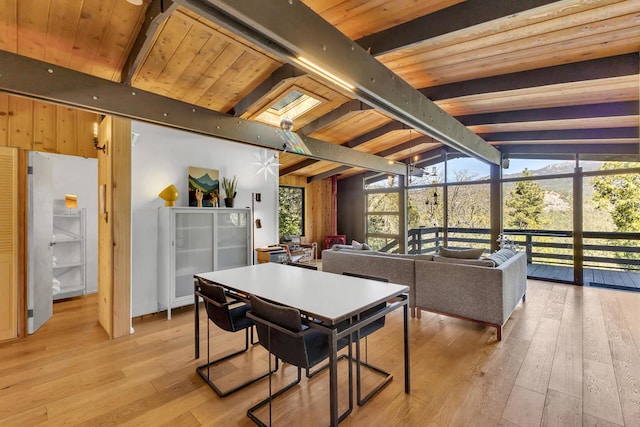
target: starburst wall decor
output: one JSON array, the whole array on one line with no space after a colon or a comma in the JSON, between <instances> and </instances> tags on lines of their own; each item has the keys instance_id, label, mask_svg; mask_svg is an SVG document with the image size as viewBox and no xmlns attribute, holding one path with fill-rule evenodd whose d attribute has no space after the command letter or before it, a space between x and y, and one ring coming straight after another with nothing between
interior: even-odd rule
<instances>
[{"instance_id":1,"label":"starburst wall decor","mask_svg":"<svg viewBox=\"0 0 640 427\"><path fill-rule=\"evenodd\" d=\"M277 178L278 177L277 170L279 166L277 154L270 155L266 149L259 154L254 152L254 154L258 160L253 164L258 166L258 170L255 175L257 175L263 172L265 181L267 180L269 174Z\"/></svg>"}]
</instances>

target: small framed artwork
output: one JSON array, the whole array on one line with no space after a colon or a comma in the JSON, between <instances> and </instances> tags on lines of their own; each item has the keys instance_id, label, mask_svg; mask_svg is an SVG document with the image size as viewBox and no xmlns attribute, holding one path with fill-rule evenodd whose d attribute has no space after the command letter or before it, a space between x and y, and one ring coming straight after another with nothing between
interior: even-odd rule
<instances>
[{"instance_id":1,"label":"small framed artwork","mask_svg":"<svg viewBox=\"0 0 640 427\"><path fill-rule=\"evenodd\" d=\"M195 167L188 167L188 178L189 206L200 207L217 207L220 193L219 190L219 172L218 170Z\"/></svg>"}]
</instances>

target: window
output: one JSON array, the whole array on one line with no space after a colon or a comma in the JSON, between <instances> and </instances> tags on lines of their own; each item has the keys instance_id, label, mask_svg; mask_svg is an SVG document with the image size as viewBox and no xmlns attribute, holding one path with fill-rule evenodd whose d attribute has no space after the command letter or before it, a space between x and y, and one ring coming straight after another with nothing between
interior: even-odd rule
<instances>
[{"instance_id":1,"label":"window","mask_svg":"<svg viewBox=\"0 0 640 427\"><path fill-rule=\"evenodd\" d=\"M296 235L300 236L304 234L305 225L304 222L305 206L304 201L305 199L304 188L300 187L286 186L279 186L279 202L278 206L279 212L279 230L280 236L289 235Z\"/></svg>"},{"instance_id":2,"label":"window","mask_svg":"<svg viewBox=\"0 0 640 427\"><path fill-rule=\"evenodd\" d=\"M478 181L485 180L489 180L490 176L490 168L489 164L476 159L464 156L462 156L447 160L447 183Z\"/></svg>"},{"instance_id":3,"label":"window","mask_svg":"<svg viewBox=\"0 0 640 427\"><path fill-rule=\"evenodd\" d=\"M287 117L293 120L303 115L322 103L327 101L321 97L296 86L292 86L289 90L283 93L280 97L276 98L276 101L261 112L255 119L264 123L275 126L279 126L283 117Z\"/></svg>"},{"instance_id":4,"label":"window","mask_svg":"<svg viewBox=\"0 0 640 427\"><path fill-rule=\"evenodd\" d=\"M369 190L366 194L366 238L367 242L373 249L388 252L397 252L400 238L400 224L401 218L399 205L400 201L399 193L397 188L392 188L385 191L377 190Z\"/></svg>"}]
</instances>

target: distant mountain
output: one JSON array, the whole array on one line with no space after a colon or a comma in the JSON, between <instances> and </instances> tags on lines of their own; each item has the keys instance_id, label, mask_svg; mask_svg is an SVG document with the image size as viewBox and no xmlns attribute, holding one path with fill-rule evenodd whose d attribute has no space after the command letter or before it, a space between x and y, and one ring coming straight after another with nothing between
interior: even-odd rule
<instances>
[{"instance_id":1,"label":"distant mountain","mask_svg":"<svg viewBox=\"0 0 640 427\"><path fill-rule=\"evenodd\" d=\"M199 189L205 193L211 193L214 189L219 188L219 180L214 180L210 177L208 173L205 173L202 177L196 178L190 175L189 178L189 185L194 188Z\"/></svg>"},{"instance_id":2,"label":"distant mountain","mask_svg":"<svg viewBox=\"0 0 640 427\"><path fill-rule=\"evenodd\" d=\"M556 179L549 179L536 181L544 190L564 195L565 199L569 199L573 193L573 182L572 178L560 178ZM574 172L575 161L564 161L557 163L551 164L539 169L533 170L529 170L532 176L546 176L562 174L570 174ZM591 199L593 192L593 185L591 185L592 177L588 177L584 179L583 196L585 200ZM584 161L580 162L583 172L591 171L595 171L599 169L601 162ZM516 173L512 174L504 174L503 178L517 178L522 176L522 173ZM510 190L516 185L512 182L505 184L505 189Z\"/></svg>"},{"instance_id":3,"label":"distant mountain","mask_svg":"<svg viewBox=\"0 0 640 427\"><path fill-rule=\"evenodd\" d=\"M570 160L557 163L550 164L542 168L533 170L529 169L530 174L533 176L541 176L561 174L569 174L574 172L575 162ZM599 170L601 162L592 162L586 161L584 162L580 162L583 172ZM503 174L503 178L514 178L521 177L523 173L516 173L512 174Z\"/></svg>"}]
</instances>

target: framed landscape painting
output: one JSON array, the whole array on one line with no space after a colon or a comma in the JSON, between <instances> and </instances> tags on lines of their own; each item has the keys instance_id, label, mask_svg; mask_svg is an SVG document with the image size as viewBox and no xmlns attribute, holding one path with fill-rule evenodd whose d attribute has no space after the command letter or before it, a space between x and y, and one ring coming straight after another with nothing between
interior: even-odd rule
<instances>
[{"instance_id":1,"label":"framed landscape painting","mask_svg":"<svg viewBox=\"0 0 640 427\"><path fill-rule=\"evenodd\" d=\"M188 167L188 178L189 206L200 207L217 207L219 198L219 172L218 170L195 167Z\"/></svg>"}]
</instances>

